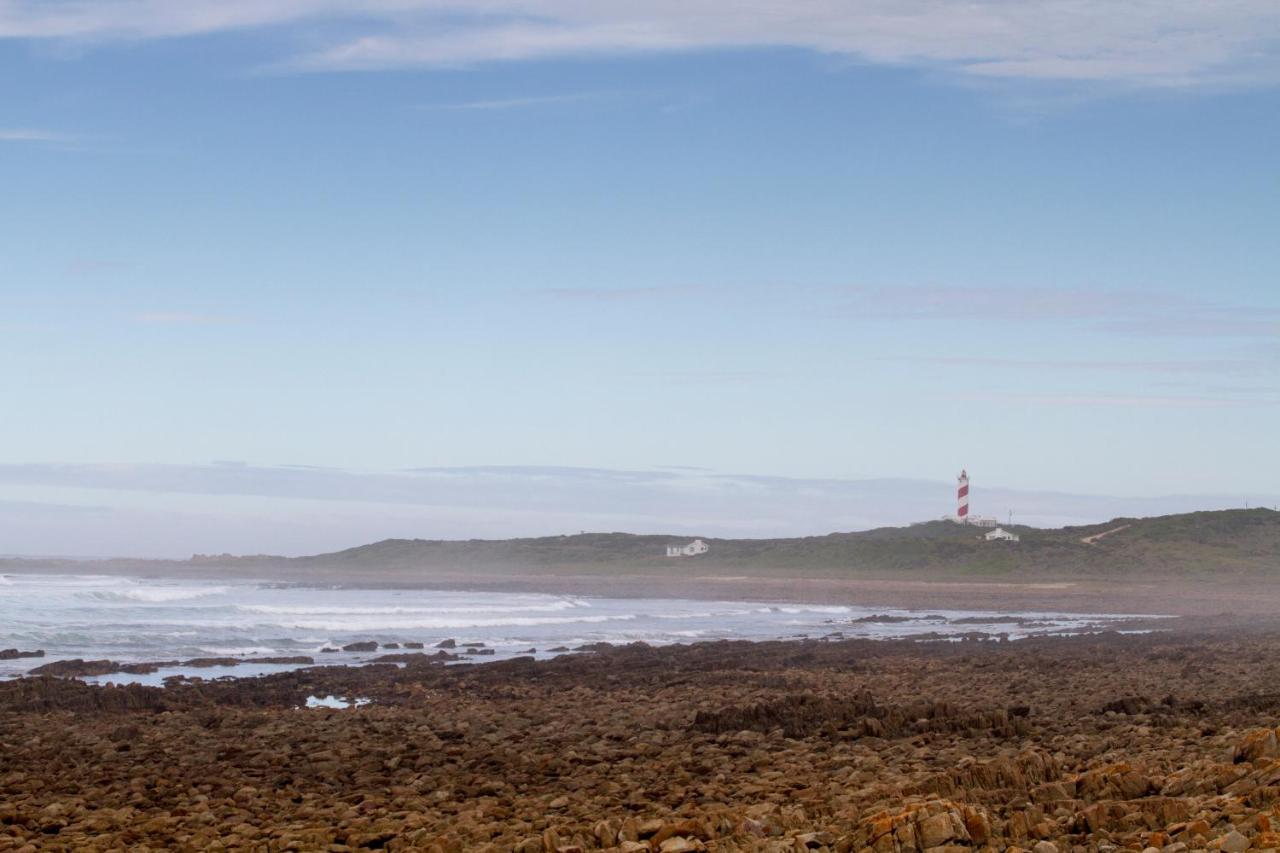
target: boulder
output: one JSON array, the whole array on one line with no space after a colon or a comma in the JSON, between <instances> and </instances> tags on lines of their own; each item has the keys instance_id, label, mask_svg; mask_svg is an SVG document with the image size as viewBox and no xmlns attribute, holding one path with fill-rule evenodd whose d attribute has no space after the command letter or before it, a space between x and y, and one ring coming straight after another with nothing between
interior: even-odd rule
<instances>
[{"instance_id":1,"label":"boulder","mask_svg":"<svg viewBox=\"0 0 1280 853\"><path fill-rule=\"evenodd\" d=\"M30 675L46 675L62 677L79 677L103 675L120 671L121 665L114 661L103 659L95 660L71 659L62 661L56 661L31 669Z\"/></svg>"},{"instance_id":2,"label":"boulder","mask_svg":"<svg viewBox=\"0 0 1280 853\"><path fill-rule=\"evenodd\" d=\"M1245 836L1237 831L1233 830L1219 840L1218 849L1226 853L1243 853L1250 848L1251 844L1250 840Z\"/></svg>"},{"instance_id":3,"label":"boulder","mask_svg":"<svg viewBox=\"0 0 1280 853\"><path fill-rule=\"evenodd\" d=\"M1280 755L1280 730L1266 729L1252 732L1245 736L1235 747L1233 757L1234 763L1253 763L1265 758L1272 758Z\"/></svg>"}]
</instances>

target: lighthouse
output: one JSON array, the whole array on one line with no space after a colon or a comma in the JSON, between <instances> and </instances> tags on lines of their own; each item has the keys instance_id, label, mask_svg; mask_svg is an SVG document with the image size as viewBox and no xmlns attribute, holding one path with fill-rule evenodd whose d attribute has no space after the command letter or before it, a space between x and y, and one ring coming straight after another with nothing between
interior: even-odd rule
<instances>
[{"instance_id":1,"label":"lighthouse","mask_svg":"<svg viewBox=\"0 0 1280 853\"><path fill-rule=\"evenodd\" d=\"M961 471L957 478L957 501L955 514L944 516L942 520L948 520L960 524L986 528L995 528L998 520L993 517L978 515L971 515L969 502L970 486L969 476L966 469Z\"/></svg>"}]
</instances>

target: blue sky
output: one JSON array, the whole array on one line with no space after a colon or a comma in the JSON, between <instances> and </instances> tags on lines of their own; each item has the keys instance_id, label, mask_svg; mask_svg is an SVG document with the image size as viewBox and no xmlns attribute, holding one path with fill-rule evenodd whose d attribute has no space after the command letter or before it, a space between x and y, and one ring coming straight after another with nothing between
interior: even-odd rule
<instances>
[{"instance_id":1,"label":"blue sky","mask_svg":"<svg viewBox=\"0 0 1280 853\"><path fill-rule=\"evenodd\" d=\"M1272 4L1033 2L758 3L747 12L717 0L678 3L378 0L354 15L332 0L0 2L0 448L0 463L18 466L114 466L137 472L134 484L0 479L0 499L17 505L122 507L146 486L146 465L207 466L216 460L382 472L454 466L559 466L632 471L675 465L802 480L947 479L963 464L1001 487L1121 496L1275 494L1280 467L1280 237L1280 14ZM76 551L75 523L53 528Z\"/></svg>"}]
</instances>

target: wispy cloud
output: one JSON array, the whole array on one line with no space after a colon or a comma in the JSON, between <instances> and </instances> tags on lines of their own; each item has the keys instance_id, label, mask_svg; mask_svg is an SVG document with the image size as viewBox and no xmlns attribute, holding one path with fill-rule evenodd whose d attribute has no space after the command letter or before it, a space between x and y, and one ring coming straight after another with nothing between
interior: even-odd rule
<instances>
[{"instance_id":1,"label":"wispy cloud","mask_svg":"<svg viewBox=\"0 0 1280 853\"><path fill-rule=\"evenodd\" d=\"M100 258L75 258L66 263L64 270L69 275L79 277L89 277L101 275L107 275L131 271L134 267L131 263Z\"/></svg>"},{"instance_id":2,"label":"wispy cloud","mask_svg":"<svg viewBox=\"0 0 1280 853\"><path fill-rule=\"evenodd\" d=\"M1085 331L1133 336L1180 337L1269 338L1280 335L1280 309L1263 305L1238 305L1159 292L1071 288L978 288L929 286L849 287L838 297L843 303L839 310L850 318L866 321L977 321L1066 324Z\"/></svg>"},{"instance_id":3,"label":"wispy cloud","mask_svg":"<svg viewBox=\"0 0 1280 853\"><path fill-rule=\"evenodd\" d=\"M1171 388L1180 390L1193 389L1201 394L1236 397L1253 397L1263 400L1280 400L1280 386L1275 384L1261 385L1217 383L1199 383L1186 381L1168 380L1153 382L1153 387ZM1278 368L1273 366L1270 372L1277 372Z\"/></svg>"},{"instance_id":4,"label":"wispy cloud","mask_svg":"<svg viewBox=\"0 0 1280 853\"><path fill-rule=\"evenodd\" d=\"M939 69L969 80L1049 80L1165 88L1270 85L1280 82L1280 8L1271 0L1206 3L1201 0L1032 0L975 0L963 4L938 0L765 0L747 5L729 0L614 0L592 3L568 0L367 0L357 6L332 0L110 0L66 2L3 0L0 4L0 37L91 41L177 37L255 28L331 24L325 31L339 33L330 43L290 60L292 67L332 71L414 67L453 67L483 62L622 55L679 51L789 47L876 64Z\"/></svg>"},{"instance_id":5,"label":"wispy cloud","mask_svg":"<svg viewBox=\"0 0 1280 853\"><path fill-rule=\"evenodd\" d=\"M239 322L237 318L223 315L178 311L149 311L136 314L131 317L135 322L146 325L208 326L215 325L227 325Z\"/></svg>"},{"instance_id":6,"label":"wispy cloud","mask_svg":"<svg viewBox=\"0 0 1280 853\"><path fill-rule=\"evenodd\" d=\"M538 298L566 302L626 302L650 300L661 300L669 298L689 296L705 289L694 285L658 285L656 286L622 287L598 287L546 288L522 291L522 293Z\"/></svg>"},{"instance_id":7,"label":"wispy cloud","mask_svg":"<svg viewBox=\"0 0 1280 853\"><path fill-rule=\"evenodd\" d=\"M420 105L418 109L448 111L497 111L597 101L615 97L617 93L595 92L579 92L574 93L481 100L476 100L454 103L428 104Z\"/></svg>"},{"instance_id":8,"label":"wispy cloud","mask_svg":"<svg viewBox=\"0 0 1280 853\"><path fill-rule=\"evenodd\" d=\"M953 356L904 356L882 358L878 361L918 364L931 364L950 367L971 367L1041 371L1046 370L1101 372L1111 373L1125 372L1182 375L1190 373L1221 374L1250 374L1277 370L1277 365L1255 359L1116 360L1024 359Z\"/></svg>"},{"instance_id":9,"label":"wispy cloud","mask_svg":"<svg viewBox=\"0 0 1280 853\"><path fill-rule=\"evenodd\" d=\"M1177 408L1188 409L1274 407L1280 406L1280 397L1248 398L1221 396L1189 396L1126 394L1109 395L1105 394L967 392L945 395L946 399L967 402L1009 402L1033 404L1039 406L1104 408Z\"/></svg>"},{"instance_id":10,"label":"wispy cloud","mask_svg":"<svg viewBox=\"0 0 1280 853\"><path fill-rule=\"evenodd\" d=\"M1100 325L1114 331L1127 334L1163 337L1225 337L1258 338L1280 337L1280 311L1257 306L1231 306L1187 304L1154 311L1148 315L1125 318L1115 317Z\"/></svg>"},{"instance_id":11,"label":"wispy cloud","mask_svg":"<svg viewBox=\"0 0 1280 853\"><path fill-rule=\"evenodd\" d=\"M624 378L633 378L643 380L655 380L667 385L705 385L717 387L739 383L755 383L776 378L774 374L759 370L737 369L720 369L708 368L700 369L649 371L620 374Z\"/></svg>"},{"instance_id":12,"label":"wispy cloud","mask_svg":"<svg viewBox=\"0 0 1280 853\"><path fill-rule=\"evenodd\" d=\"M1256 372L1275 362L1280 350L1267 347L1280 338L1280 306L1224 302L1163 291L1091 288L930 286L918 285L834 287L789 285L775 287L714 284L674 284L624 287L553 287L518 291L515 296L567 303L654 303L670 307L682 300L699 299L740 306L746 299L754 303L821 312L822 316L860 323L954 323L1057 327L1068 331L1124 338L1219 339L1236 341L1238 346L1255 345L1257 357L1228 359L1098 361L1074 360L967 359L972 366L1083 369L1120 369L1151 372ZM942 357L939 363L966 364L966 358ZM930 361L926 356L887 360Z\"/></svg>"},{"instance_id":13,"label":"wispy cloud","mask_svg":"<svg viewBox=\"0 0 1280 853\"><path fill-rule=\"evenodd\" d=\"M55 131L30 128L0 128L0 142L62 144L75 142L77 137L71 134Z\"/></svg>"}]
</instances>

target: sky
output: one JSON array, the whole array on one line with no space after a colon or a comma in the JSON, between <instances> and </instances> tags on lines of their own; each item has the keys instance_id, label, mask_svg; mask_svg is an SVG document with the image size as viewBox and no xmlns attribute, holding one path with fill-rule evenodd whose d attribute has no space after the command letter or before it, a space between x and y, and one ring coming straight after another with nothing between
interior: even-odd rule
<instances>
[{"instance_id":1,"label":"sky","mask_svg":"<svg viewBox=\"0 0 1280 853\"><path fill-rule=\"evenodd\" d=\"M764 1L745 6L720 0L369 0L0 0L0 553L182 554L197 550L308 552L383 535L492 536L607 528L773 535L904 522L947 512L956 471L966 466L980 483L1049 524L1159 508L1270 502L1280 478L1280 8L1269 0L1209 4L1176 0ZM933 505L874 489L884 482L927 484ZM745 500L740 483L774 484Z\"/></svg>"}]
</instances>

